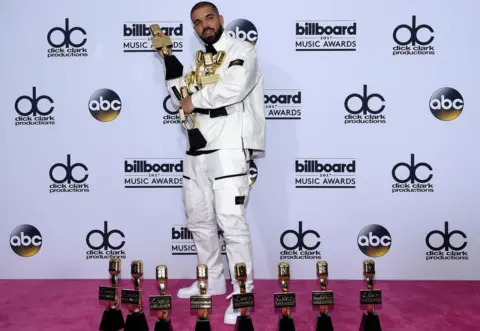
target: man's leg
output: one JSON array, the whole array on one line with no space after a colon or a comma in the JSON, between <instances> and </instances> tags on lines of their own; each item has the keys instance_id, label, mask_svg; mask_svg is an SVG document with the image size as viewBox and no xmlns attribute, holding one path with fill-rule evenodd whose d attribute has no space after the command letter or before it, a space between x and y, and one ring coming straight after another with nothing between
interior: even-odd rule
<instances>
[{"instance_id":1,"label":"man's leg","mask_svg":"<svg viewBox=\"0 0 480 331\"><path fill-rule=\"evenodd\" d=\"M184 163L183 194L184 204L187 216L187 228L192 233L197 253L198 264L206 264L208 268L208 294L213 295L224 294L226 291L225 279L223 273L223 266L220 249L216 219L213 207L213 189L212 184L205 173L204 155L192 156L187 155ZM193 295L199 295L198 283L194 282L192 286L179 290L178 295L181 298L188 298Z\"/></svg>"},{"instance_id":2,"label":"man's leg","mask_svg":"<svg viewBox=\"0 0 480 331\"><path fill-rule=\"evenodd\" d=\"M214 204L219 225L224 232L224 236L229 267L235 292L239 293L239 287L235 277L235 264L242 263L246 264L247 273L246 290L249 292L253 291L253 269L251 239L248 225L245 218L245 205L248 199L249 191L248 158L242 150L220 150L217 155L208 159L209 169L214 169L214 180L213 184L214 198ZM233 311L231 304L225 313L224 322L230 324L235 324L236 318L239 314L239 311Z\"/></svg>"}]
</instances>

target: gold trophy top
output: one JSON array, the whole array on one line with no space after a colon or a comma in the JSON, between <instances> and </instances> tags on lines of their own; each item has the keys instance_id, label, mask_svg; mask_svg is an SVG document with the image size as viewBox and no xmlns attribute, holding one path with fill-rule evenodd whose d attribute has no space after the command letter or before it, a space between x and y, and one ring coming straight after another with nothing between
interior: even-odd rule
<instances>
[{"instance_id":1,"label":"gold trophy top","mask_svg":"<svg viewBox=\"0 0 480 331\"><path fill-rule=\"evenodd\" d=\"M196 52L195 61L198 66L199 65L203 62L203 58L204 52L200 50Z\"/></svg>"},{"instance_id":2,"label":"gold trophy top","mask_svg":"<svg viewBox=\"0 0 480 331\"><path fill-rule=\"evenodd\" d=\"M214 64L213 55L210 53L204 53L203 55L204 65L207 67L213 66Z\"/></svg>"},{"instance_id":3,"label":"gold trophy top","mask_svg":"<svg viewBox=\"0 0 480 331\"><path fill-rule=\"evenodd\" d=\"M208 279L208 269L207 265L203 264L201 264L197 266L197 280L202 281L204 281Z\"/></svg>"},{"instance_id":4,"label":"gold trophy top","mask_svg":"<svg viewBox=\"0 0 480 331\"><path fill-rule=\"evenodd\" d=\"M164 282L168 280L168 270L166 265L158 265L156 268L156 278L157 282Z\"/></svg>"},{"instance_id":5,"label":"gold trophy top","mask_svg":"<svg viewBox=\"0 0 480 331\"><path fill-rule=\"evenodd\" d=\"M246 265L243 263L237 263L235 266L235 274L236 280L241 281L245 281L247 278Z\"/></svg>"},{"instance_id":6,"label":"gold trophy top","mask_svg":"<svg viewBox=\"0 0 480 331\"><path fill-rule=\"evenodd\" d=\"M284 262L278 264L278 275L279 279L284 280L289 280L290 276L289 268L289 264Z\"/></svg>"},{"instance_id":7,"label":"gold trophy top","mask_svg":"<svg viewBox=\"0 0 480 331\"><path fill-rule=\"evenodd\" d=\"M131 274L133 278L139 278L143 276L143 262L140 260L133 260L131 264Z\"/></svg>"},{"instance_id":8,"label":"gold trophy top","mask_svg":"<svg viewBox=\"0 0 480 331\"><path fill-rule=\"evenodd\" d=\"M375 274L375 262L372 260L365 260L363 263L363 273L365 277L370 278L374 276Z\"/></svg>"},{"instance_id":9,"label":"gold trophy top","mask_svg":"<svg viewBox=\"0 0 480 331\"><path fill-rule=\"evenodd\" d=\"M317 277L320 278L327 278L328 276L328 265L326 261L320 261L316 263Z\"/></svg>"},{"instance_id":10,"label":"gold trophy top","mask_svg":"<svg viewBox=\"0 0 480 331\"><path fill-rule=\"evenodd\" d=\"M215 56L215 61L217 64L217 66L221 66L223 63L226 57L226 53L223 51L219 51Z\"/></svg>"},{"instance_id":11,"label":"gold trophy top","mask_svg":"<svg viewBox=\"0 0 480 331\"><path fill-rule=\"evenodd\" d=\"M150 30L152 34L152 36L155 36L161 33L161 30L159 25L157 24L154 24L150 25Z\"/></svg>"},{"instance_id":12,"label":"gold trophy top","mask_svg":"<svg viewBox=\"0 0 480 331\"><path fill-rule=\"evenodd\" d=\"M110 275L117 275L120 273L121 269L121 260L118 258L111 258L109 261L109 271Z\"/></svg>"}]
</instances>

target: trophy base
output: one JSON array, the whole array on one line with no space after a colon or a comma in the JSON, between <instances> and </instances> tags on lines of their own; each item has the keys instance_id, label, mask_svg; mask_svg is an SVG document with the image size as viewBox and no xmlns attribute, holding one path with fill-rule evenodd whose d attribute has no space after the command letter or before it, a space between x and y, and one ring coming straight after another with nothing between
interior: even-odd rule
<instances>
[{"instance_id":1,"label":"trophy base","mask_svg":"<svg viewBox=\"0 0 480 331\"><path fill-rule=\"evenodd\" d=\"M253 323L251 318L249 317L251 316L238 316L236 321L235 330L236 331L254 331Z\"/></svg>"},{"instance_id":2,"label":"trophy base","mask_svg":"<svg viewBox=\"0 0 480 331\"><path fill-rule=\"evenodd\" d=\"M173 331L170 318L169 318L165 320L157 320L156 325L155 323L154 331Z\"/></svg>"},{"instance_id":3,"label":"trophy base","mask_svg":"<svg viewBox=\"0 0 480 331\"><path fill-rule=\"evenodd\" d=\"M376 313L372 313L364 312L363 314L359 331L382 331L380 323L379 317Z\"/></svg>"},{"instance_id":4,"label":"trophy base","mask_svg":"<svg viewBox=\"0 0 480 331\"><path fill-rule=\"evenodd\" d=\"M142 312L138 312L136 313L129 313L126 320L124 330L127 331L148 331L149 327L144 313Z\"/></svg>"},{"instance_id":5,"label":"trophy base","mask_svg":"<svg viewBox=\"0 0 480 331\"><path fill-rule=\"evenodd\" d=\"M206 146L207 145L207 141L205 139L203 135L198 128L194 128L187 130L187 131L190 147L190 149L193 151L200 149Z\"/></svg>"},{"instance_id":6,"label":"trophy base","mask_svg":"<svg viewBox=\"0 0 480 331\"><path fill-rule=\"evenodd\" d=\"M290 316L286 317L282 316L279 318L278 327L278 331L295 331L295 327L293 318Z\"/></svg>"},{"instance_id":7,"label":"trophy base","mask_svg":"<svg viewBox=\"0 0 480 331\"><path fill-rule=\"evenodd\" d=\"M319 312L317 319L317 324L316 331L334 331L332 320L330 315L326 314L320 314Z\"/></svg>"},{"instance_id":8,"label":"trophy base","mask_svg":"<svg viewBox=\"0 0 480 331\"><path fill-rule=\"evenodd\" d=\"M125 325L124 319L121 310L113 309L106 309L103 314L99 329L99 330L104 331L117 331L123 329Z\"/></svg>"},{"instance_id":9,"label":"trophy base","mask_svg":"<svg viewBox=\"0 0 480 331\"><path fill-rule=\"evenodd\" d=\"M210 322L207 318L206 320L197 319L196 325L195 327L195 331L211 331L211 327Z\"/></svg>"}]
</instances>

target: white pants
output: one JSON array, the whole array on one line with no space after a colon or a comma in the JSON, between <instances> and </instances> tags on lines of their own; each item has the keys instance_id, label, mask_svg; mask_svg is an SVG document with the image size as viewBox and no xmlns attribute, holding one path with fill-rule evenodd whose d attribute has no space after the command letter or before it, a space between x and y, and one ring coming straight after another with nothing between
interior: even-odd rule
<instances>
[{"instance_id":1,"label":"white pants","mask_svg":"<svg viewBox=\"0 0 480 331\"><path fill-rule=\"evenodd\" d=\"M218 227L223 231L230 272L234 288L238 290L234 269L236 263L245 263L247 270L247 278L246 285L247 291L253 290L253 275L251 239L248 226L245 219L245 205L247 201L249 192L249 163L250 157L247 151L240 149L232 150L219 150L213 153L194 156L186 155L184 163L183 196L187 217L187 227L192 234L197 252L198 264L207 264L209 278L218 279L223 273L223 265L218 233Z\"/></svg>"}]
</instances>

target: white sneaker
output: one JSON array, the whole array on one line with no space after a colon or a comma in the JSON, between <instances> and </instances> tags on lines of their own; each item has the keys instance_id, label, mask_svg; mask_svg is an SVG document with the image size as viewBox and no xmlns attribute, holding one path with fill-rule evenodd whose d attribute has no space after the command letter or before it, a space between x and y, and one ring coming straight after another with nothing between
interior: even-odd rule
<instances>
[{"instance_id":1,"label":"white sneaker","mask_svg":"<svg viewBox=\"0 0 480 331\"><path fill-rule=\"evenodd\" d=\"M225 280L222 276L220 279L208 279L208 283L207 294L210 295L222 295L226 293L226 285ZM194 295L200 295L199 285L197 280L191 286L184 288L179 289L176 295L180 298L187 299Z\"/></svg>"},{"instance_id":2,"label":"white sneaker","mask_svg":"<svg viewBox=\"0 0 480 331\"><path fill-rule=\"evenodd\" d=\"M224 323L227 324L235 325L237 320L237 317L241 315L241 310L239 309L234 309L233 306L233 300L230 300L230 304L228 308L226 310L224 316ZM229 295L226 299L231 299L234 294L238 294L241 292L234 292ZM249 306L248 311L251 311L251 308Z\"/></svg>"}]
</instances>

